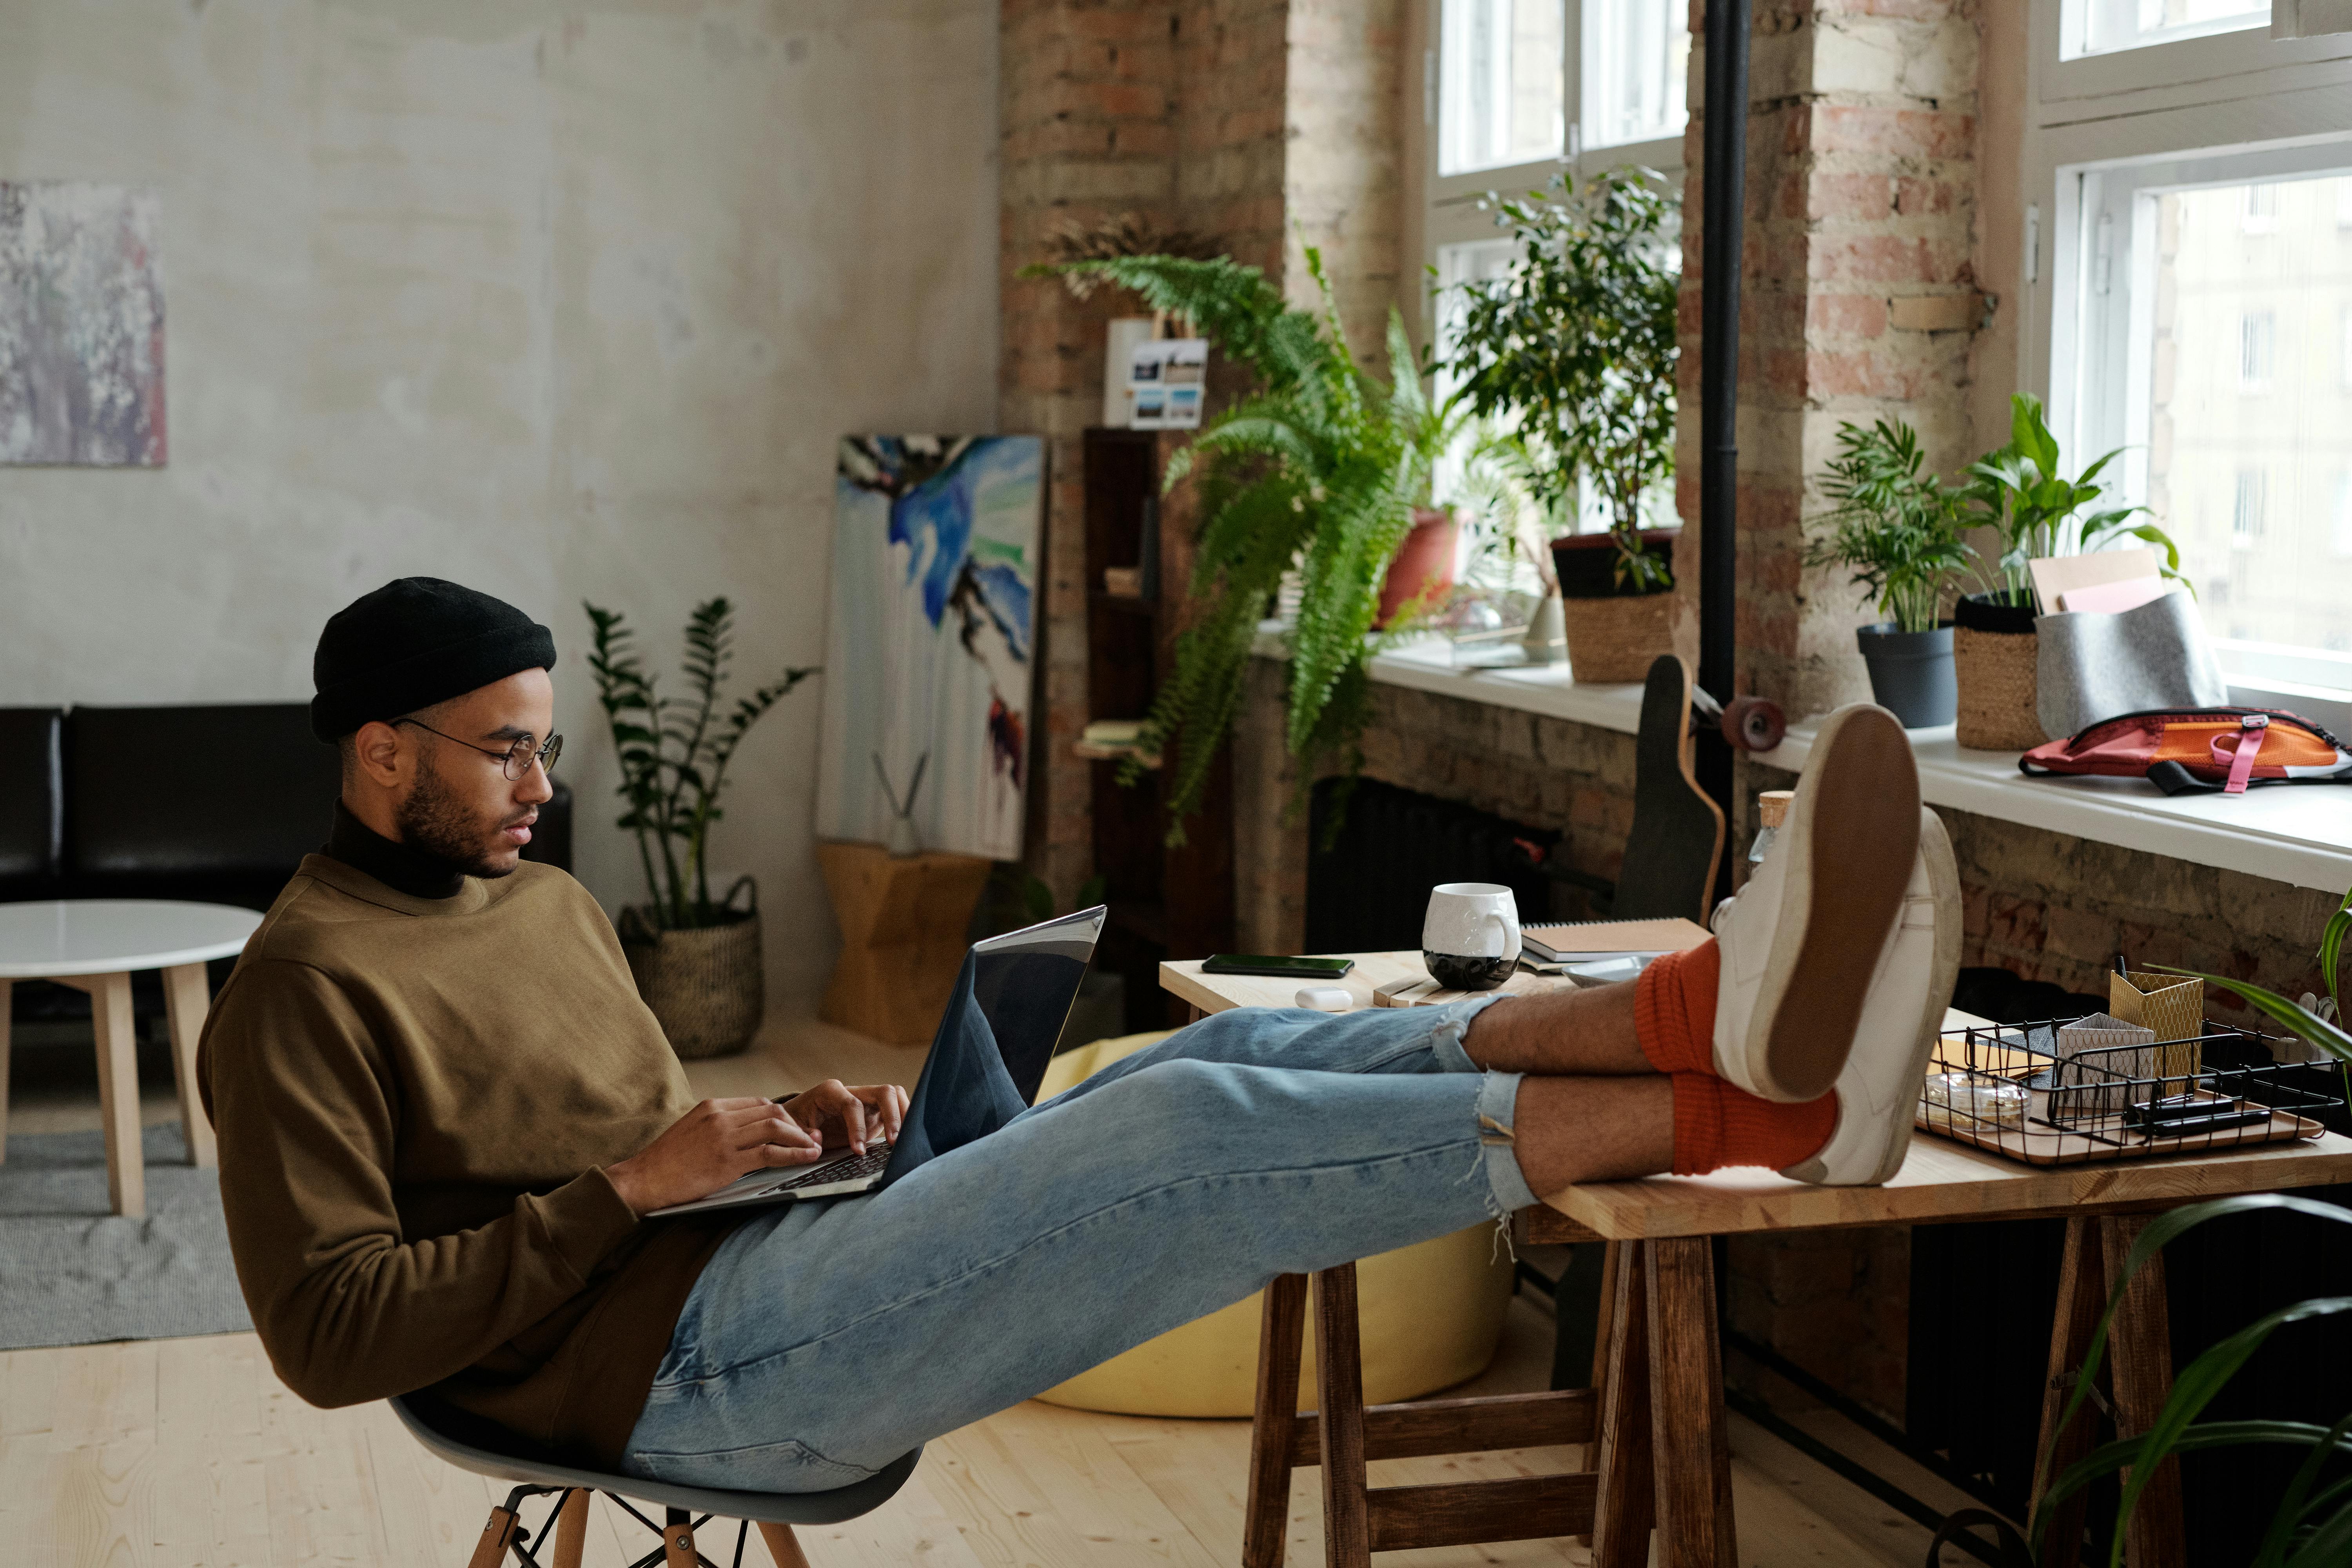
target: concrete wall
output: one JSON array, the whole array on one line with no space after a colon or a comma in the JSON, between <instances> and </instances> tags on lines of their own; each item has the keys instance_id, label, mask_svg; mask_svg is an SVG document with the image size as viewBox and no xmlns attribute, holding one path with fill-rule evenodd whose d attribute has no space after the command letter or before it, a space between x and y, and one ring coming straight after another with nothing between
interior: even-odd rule
<instances>
[{"instance_id":1,"label":"concrete wall","mask_svg":"<svg viewBox=\"0 0 2352 1568\"><path fill-rule=\"evenodd\" d=\"M0 703L278 700L308 698L310 648L327 614L396 574L442 574L511 599L556 629L563 772L581 796L579 871L608 906L641 895L629 842L609 825L614 771L587 679L583 596L629 612L667 667L688 605L720 592L742 605L741 676L823 658L834 438L846 431L996 428L996 6L988 0L647 0L335 4L319 0L10 0L0 21L0 179L83 178L151 185L162 191L172 464L153 472L0 468ZM773 1008L811 1009L836 941L811 852L819 688L809 683L766 721L741 753L715 868L760 876Z\"/></svg>"}]
</instances>

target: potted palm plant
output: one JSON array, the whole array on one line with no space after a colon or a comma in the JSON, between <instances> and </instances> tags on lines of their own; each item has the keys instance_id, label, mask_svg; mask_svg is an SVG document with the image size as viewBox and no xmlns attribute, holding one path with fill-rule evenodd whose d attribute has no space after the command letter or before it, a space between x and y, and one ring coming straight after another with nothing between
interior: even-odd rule
<instances>
[{"instance_id":1,"label":"potted palm plant","mask_svg":"<svg viewBox=\"0 0 2352 1568\"><path fill-rule=\"evenodd\" d=\"M1573 517L1580 484L1598 497L1610 520L1606 534L1561 536L1551 544L1573 673L1580 681L1642 680L1656 656L1671 650L1672 545L1679 529L1643 527L1645 504L1674 470L1679 288L1667 232L1676 207L1659 175L1630 167L1602 174L1580 189L1566 174L1517 199L1487 198L1520 250L1505 277L1464 286L1459 321L1436 368L1457 379L1472 411L1509 426L1536 459L1532 475L1538 500Z\"/></svg>"},{"instance_id":2,"label":"potted palm plant","mask_svg":"<svg viewBox=\"0 0 2352 1568\"><path fill-rule=\"evenodd\" d=\"M1297 569L1301 593L1290 640L1286 747L1300 761L1301 795L1330 765L1352 773L1361 763L1359 740L1370 715L1369 660L1401 627L1375 632L1390 568L1428 499L1431 468L1467 418L1458 408L1433 404L1424 392L1401 319L1391 311L1387 346L1394 379L1386 381L1359 362L1341 328L1317 249L1306 253L1324 305L1318 313L1295 309L1260 270L1230 260L1154 256L1084 258L1025 270L1108 279L1138 292L1151 308L1188 319L1221 353L1255 373L1255 390L1212 418L1167 467L1169 487L1199 468L1201 524L1191 590L1198 613L1176 640L1172 670L1153 699L1143 752L1173 756L1167 799L1171 843L1183 842L1183 817L1197 808L1237 711L1259 622L1268 615L1286 574ZM1426 594L1427 583L1408 581L1408 599Z\"/></svg>"},{"instance_id":3,"label":"potted palm plant","mask_svg":"<svg viewBox=\"0 0 2352 1568\"><path fill-rule=\"evenodd\" d=\"M718 805L733 756L754 722L816 668L793 668L720 710L732 650L734 606L722 596L696 606L685 633L686 696L663 696L643 665L622 614L584 604L594 632L591 665L623 773L616 791L627 806L616 824L635 834L649 901L624 908L619 924L624 953L640 992L678 1056L689 1059L729 1054L744 1047L758 1030L763 1009L761 931L753 879L744 875L719 899L711 894L707 856L709 829L724 814Z\"/></svg>"},{"instance_id":4,"label":"potted palm plant","mask_svg":"<svg viewBox=\"0 0 2352 1568\"><path fill-rule=\"evenodd\" d=\"M1856 630L1875 700L1910 729L1952 723L1957 702L1950 623L1939 617L1945 588L1975 557L1965 539L1959 493L1926 469L1917 435L1906 423L1882 419L1867 429L1850 423L1841 424L1838 455L1822 475L1822 490L1836 506L1807 545L1806 564L1845 568L1853 584L1867 589L1883 620Z\"/></svg>"},{"instance_id":5,"label":"potted palm plant","mask_svg":"<svg viewBox=\"0 0 2352 1568\"><path fill-rule=\"evenodd\" d=\"M2158 548L2166 575L2179 576L2179 549L2154 521L2134 523L2147 509L2133 505L2089 510L2108 490L2097 478L2121 449L2108 452L2070 480L2062 474L2060 447L2036 397L2013 395L2011 440L1969 466L1962 495L1966 524L1990 530L2000 551L1987 590L1963 597L1956 606L1954 650L1958 695L1957 739L1963 747L2004 751L2026 750L2045 741L2037 710L2038 640L2034 624L2039 606L2027 565L2035 558L2082 553L2131 537Z\"/></svg>"}]
</instances>

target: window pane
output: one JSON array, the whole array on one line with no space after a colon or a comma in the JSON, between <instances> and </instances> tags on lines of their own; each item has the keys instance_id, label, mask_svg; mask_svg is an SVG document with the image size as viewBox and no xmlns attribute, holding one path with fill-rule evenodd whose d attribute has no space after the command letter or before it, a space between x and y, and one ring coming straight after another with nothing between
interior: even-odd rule
<instances>
[{"instance_id":1,"label":"window pane","mask_svg":"<svg viewBox=\"0 0 2352 1568\"><path fill-rule=\"evenodd\" d=\"M2067 58L2123 50L2269 25L2271 11L2270 0L2070 0L2065 35L2070 41Z\"/></svg>"},{"instance_id":2,"label":"window pane","mask_svg":"<svg viewBox=\"0 0 2352 1568\"><path fill-rule=\"evenodd\" d=\"M1659 0L1586 0L1583 9L1582 92L1584 141L1588 147L1607 147L1681 135L1686 121L1686 81L1691 42L1686 8Z\"/></svg>"},{"instance_id":3,"label":"window pane","mask_svg":"<svg viewBox=\"0 0 2352 1568\"><path fill-rule=\"evenodd\" d=\"M2108 388L2130 412L2116 430L2133 448L2126 469L2143 470L2142 495L2175 539L2216 636L2336 649L2351 647L2352 499L2346 470L2352 453L2352 232L2338 224L2339 200L2352 175L2329 175L2139 194L2128 308L2130 353L2115 360L2145 389Z\"/></svg>"},{"instance_id":4,"label":"window pane","mask_svg":"<svg viewBox=\"0 0 2352 1568\"><path fill-rule=\"evenodd\" d=\"M1453 174L1557 157L1564 152L1564 0L1445 0L1443 9L1439 173Z\"/></svg>"}]
</instances>

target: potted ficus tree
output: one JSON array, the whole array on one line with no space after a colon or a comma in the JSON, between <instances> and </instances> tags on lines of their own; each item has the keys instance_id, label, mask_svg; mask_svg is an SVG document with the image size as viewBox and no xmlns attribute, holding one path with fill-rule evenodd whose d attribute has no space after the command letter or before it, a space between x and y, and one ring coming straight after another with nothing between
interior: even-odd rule
<instances>
[{"instance_id":1,"label":"potted ficus tree","mask_svg":"<svg viewBox=\"0 0 2352 1568\"><path fill-rule=\"evenodd\" d=\"M1882 620L1856 630L1875 700L1910 729L1952 723L1957 702L1950 623L1940 616L1946 588L1976 558L1966 540L1960 493L1927 470L1917 435L1906 423L1882 419L1868 428L1843 422L1838 438L1839 452L1822 476L1822 491L1834 505L1807 543L1806 564L1847 569L1852 584L1867 589Z\"/></svg>"},{"instance_id":2,"label":"potted ficus tree","mask_svg":"<svg viewBox=\"0 0 2352 1568\"><path fill-rule=\"evenodd\" d=\"M1643 528L1644 508L1674 469L1678 283L1668 231L1676 205L1662 179L1651 171L1629 168L1602 173L1580 189L1567 174L1517 199L1487 198L1519 250L1505 276L1463 286L1458 321L1434 366L1457 381L1472 410L1511 429L1535 459L1530 479L1538 501L1573 518L1580 482L1598 497L1610 520L1606 533L1560 536L1551 545L1573 676L1583 681L1640 681L1656 657L1671 650L1672 548L1678 528Z\"/></svg>"},{"instance_id":3,"label":"potted ficus tree","mask_svg":"<svg viewBox=\"0 0 2352 1568\"><path fill-rule=\"evenodd\" d=\"M733 605L720 596L696 606L685 633L685 696L663 696L642 663L622 614L584 604L594 632L591 666L621 765L619 795L628 807L616 823L635 835L649 897L646 904L625 906L618 923L624 953L642 995L678 1056L690 1059L728 1054L748 1044L761 1022L763 989L756 886L747 874L720 897L712 898L707 856L709 829L724 815L718 805L733 755L755 722L816 668L788 668L782 678L720 709L732 653Z\"/></svg>"},{"instance_id":4,"label":"potted ficus tree","mask_svg":"<svg viewBox=\"0 0 2352 1568\"><path fill-rule=\"evenodd\" d=\"M1340 325L1318 250L1307 248L1307 262L1323 299L1319 312L1295 309L1259 269L1231 261L1150 255L1088 258L1029 268L1024 273L1101 278L1134 290L1152 308L1188 319L1222 353L1255 373L1255 389L1210 420L1166 468L1167 486L1200 469L1200 527L1191 592L1197 611L1175 642L1173 670L1156 694L1148 721L1146 753L1174 748L1167 798L1171 843L1182 843L1183 818L1199 805L1215 757L1236 716L1258 624L1270 611L1286 574L1297 570L1301 596L1289 637L1286 747L1300 761L1300 796L1327 768L1356 769L1370 703L1369 660L1411 617L1375 633L1390 570L1428 500L1431 468L1463 428L1466 414L1426 395L1400 317L1391 311L1387 345L1393 379L1384 379L1358 361ZM1433 591L1408 573L1406 604Z\"/></svg>"}]
</instances>

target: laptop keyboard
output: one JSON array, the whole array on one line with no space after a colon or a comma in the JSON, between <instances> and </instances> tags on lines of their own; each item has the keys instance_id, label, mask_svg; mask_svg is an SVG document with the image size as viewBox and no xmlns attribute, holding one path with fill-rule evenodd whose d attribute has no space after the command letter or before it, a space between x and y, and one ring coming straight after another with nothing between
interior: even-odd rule
<instances>
[{"instance_id":1,"label":"laptop keyboard","mask_svg":"<svg viewBox=\"0 0 2352 1568\"><path fill-rule=\"evenodd\" d=\"M865 1152L845 1160L825 1164L765 1189L770 1192L784 1192L805 1186L819 1185L878 1174L887 1167L892 1150L889 1142L870 1142Z\"/></svg>"}]
</instances>

